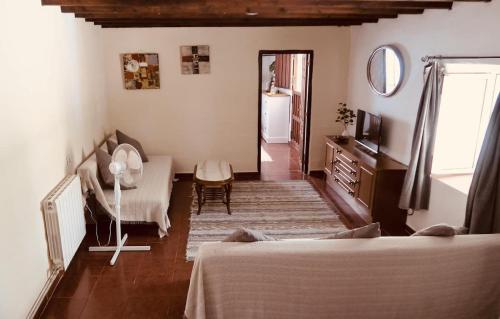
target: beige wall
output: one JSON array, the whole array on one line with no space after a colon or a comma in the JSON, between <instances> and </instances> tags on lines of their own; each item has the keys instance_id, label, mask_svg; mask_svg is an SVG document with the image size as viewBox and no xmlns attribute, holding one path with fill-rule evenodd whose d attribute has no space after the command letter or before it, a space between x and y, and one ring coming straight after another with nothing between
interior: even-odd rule
<instances>
[{"instance_id":1,"label":"beige wall","mask_svg":"<svg viewBox=\"0 0 500 319\"><path fill-rule=\"evenodd\" d=\"M103 29L111 125L122 130L139 139L144 145L146 152L154 154L170 154L174 156L177 172L191 172L197 160L209 158L222 158L230 161L236 171L257 171L258 54L260 49L314 49L314 62L310 167L321 170L323 157L322 135L340 132L334 121L336 103L345 100L349 43L349 28L319 27L300 28L172 28L136 29ZM159 53L161 90L128 91L123 88L119 54L136 51ZM211 73L206 75L181 75L179 46L197 44L210 45Z\"/></svg>"},{"instance_id":2,"label":"beige wall","mask_svg":"<svg viewBox=\"0 0 500 319\"><path fill-rule=\"evenodd\" d=\"M0 154L1 170L0 189L2 229L0 235L2 255L0 265L0 318L25 318L47 279L48 262L44 228L40 207L41 201L48 193L82 157L82 153L89 153L92 149L94 140L102 139L107 120L106 115L103 71L101 67L102 53L100 30L91 24L75 20L73 16L61 14L58 7L42 8L38 1L3 1L0 6L0 28L2 32L0 43L0 60L2 64L2 75L0 79L2 122L0 126Z\"/></svg>"},{"instance_id":3,"label":"beige wall","mask_svg":"<svg viewBox=\"0 0 500 319\"><path fill-rule=\"evenodd\" d=\"M348 100L351 106L382 114L384 124L383 151L404 163L409 162L413 130L423 83L422 73L424 64L419 59L426 55L497 55L500 50L500 42L495 39L495 32L500 29L500 2L494 1L488 3L455 3L452 10L428 10L422 15L401 16L397 19L385 19L376 24L369 24L351 28L351 50L349 76L349 95ZM387 98L375 95L370 89L366 77L366 65L371 52L377 47L384 44L395 44L401 49L405 60L406 73L404 82L400 90L395 96ZM409 217L408 224L417 229L438 222L463 223L466 195L458 193L453 189L433 180L430 211L418 212ZM449 204L443 206L443 202Z\"/></svg>"}]
</instances>

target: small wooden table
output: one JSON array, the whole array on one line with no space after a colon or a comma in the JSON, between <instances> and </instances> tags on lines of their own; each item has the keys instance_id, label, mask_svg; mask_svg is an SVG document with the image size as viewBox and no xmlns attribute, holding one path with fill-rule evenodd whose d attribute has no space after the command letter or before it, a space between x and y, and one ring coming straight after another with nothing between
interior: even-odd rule
<instances>
[{"instance_id":1,"label":"small wooden table","mask_svg":"<svg viewBox=\"0 0 500 319\"><path fill-rule=\"evenodd\" d=\"M227 161L211 160L204 161L200 161L195 167L193 176L198 199L198 215L200 214L202 205L205 203L207 189L222 189L222 202L226 205L228 214L231 214L230 205L230 199L232 188L232 181L234 180L234 176L232 166Z\"/></svg>"}]
</instances>

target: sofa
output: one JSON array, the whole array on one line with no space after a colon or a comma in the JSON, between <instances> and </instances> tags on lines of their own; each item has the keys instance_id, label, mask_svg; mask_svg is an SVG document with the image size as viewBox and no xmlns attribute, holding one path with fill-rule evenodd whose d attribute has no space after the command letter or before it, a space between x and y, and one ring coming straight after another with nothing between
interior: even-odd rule
<instances>
[{"instance_id":1,"label":"sofa","mask_svg":"<svg viewBox=\"0 0 500 319\"><path fill-rule=\"evenodd\" d=\"M162 156L148 155L149 162L143 163L143 176L134 189L123 190L121 201L121 220L126 223L134 223L153 222L158 225L158 233L161 238L168 234L168 228L170 228L170 222L167 214L173 185L174 174L173 165L173 158L170 156ZM98 178L98 171L95 152L77 168L77 172L80 177L84 196L88 196L89 192L94 193L96 199L100 205L110 216L114 216L114 191L111 189L103 189ZM107 151L105 143L100 147ZM116 142L116 136L109 137Z\"/></svg>"},{"instance_id":2,"label":"sofa","mask_svg":"<svg viewBox=\"0 0 500 319\"><path fill-rule=\"evenodd\" d=\"M243 243L207 243L202 245L194 263L184 316L190 319L234 318L242 319L253 318L293 319L298 318L424 318L429 319L436 318L500 318L500 234L487 235L466 235L450 237L383 237L367 239L298 240Z\"/></svg>"}]
</instances>

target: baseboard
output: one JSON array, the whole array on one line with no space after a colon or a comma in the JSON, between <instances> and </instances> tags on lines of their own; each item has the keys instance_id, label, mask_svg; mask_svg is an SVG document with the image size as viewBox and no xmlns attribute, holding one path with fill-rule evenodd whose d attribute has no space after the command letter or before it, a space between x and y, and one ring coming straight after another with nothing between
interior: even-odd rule
<instances>
[{"instance_id":1,"label":"baseboard","mask_svg":"<svg viewBox=\"0 0 500 319\"><path fill-rule=\"evenodd\" d=\"M55 269L51 271L51 272L47 280L35 302L29 312L26 318L33 319L41 318L42 314L59 283L64 273L63 269Z\"/></svg>"},{"instance_id":2,"label":"baseboard","mask_svg":"<svg viewBox=\"0 0 500 319\"><path fill-rule=\"evenodd\" d=\"M180 181L193 181L193 173L176 173L175 176L176 179Z\"/></svg>"},{"instance_id":3,"label":"baseboard","mask_svg":"<svg viewBox=\"0 0 500 319\"><path fill-rule=\"evenodd\" d=\"M235 172L234 174L235 180L259 180L260 178L260 173L256 172ZM193 181L193 173L179 173L175 174L175 176L179 181Z\"/></svg>"},{"instance_id":4,"label":"baseboard","mask_svg":"<svg viewBox=\"0 0 500 319\"><path fill-rule=\"evenodd\" d=\"M236 181L237 180L260 180L260 173L256 172L236 172L237 173L234 173Z\"/></svg>"},{"instance_id":5,"label":"baseboard","mask_svg":"<svg viewBox=\"0 0 500 319\"><path fill-rule=\"evenodd\" d=\"M322 179L325 178L326 175L325 175L324 171L320 170L312 170L309 172L309 176Z\"/></svg>"}]
</instances>

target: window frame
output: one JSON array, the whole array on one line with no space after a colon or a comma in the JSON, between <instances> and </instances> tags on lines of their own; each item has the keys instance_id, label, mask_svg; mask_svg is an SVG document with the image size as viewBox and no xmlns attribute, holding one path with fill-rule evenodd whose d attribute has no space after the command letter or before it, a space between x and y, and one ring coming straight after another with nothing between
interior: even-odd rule
<instances>
[{"instance_id":1,"label":"window frame","mask_svg":"<svg viewBox=\"0 0 500 319\"><path fill-rule=\"evenodd\" d=\"M500 92L500 64L476 63L461 63L449 63L445 64L445 75L443 81L443 90L446 77L456 75L483 75L487 77L487 83L485 89L483 104L481 111L477 136L475 142L473 166L469 168L450 168L440 167L436 168L434 158L432 164L431 175L437 178L458 175L471 175L474 171L477 163L487 127L493 110L496 98ZM436 127L436 131L435 142L438 138L438 131ZM437 125L440 125L439 113L438 118ZM434 157L436 154L436 149L434 149Z\"/></svg>"}]
</instances>

